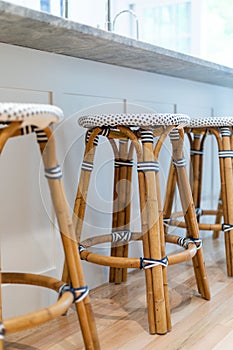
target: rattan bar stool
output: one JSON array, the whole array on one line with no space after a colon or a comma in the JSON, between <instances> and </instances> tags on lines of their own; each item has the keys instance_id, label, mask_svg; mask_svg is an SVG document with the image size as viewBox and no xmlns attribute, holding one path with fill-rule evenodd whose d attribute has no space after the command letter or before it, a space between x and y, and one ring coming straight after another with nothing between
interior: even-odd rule
<instances>
[{"instance_id":1,"label":"rattan bar stool","mask_svg":"<svg viewBox=\"0 0 233 350\"><path fill-rule=\"evenodd\" d=\"M190 143L190 158L192 178L191 183L193 198L200 230L207 230L214 231L213 237L217 237L219 232L223 230L225 237L226 261L228 276L233 276L233 188L232 177L233 173L232 162L233 155L232 140L232 135L233 117L212 117L208 118L201 118L191 119L189 127L185 129ZM220 175L220 181L221 185L218 208L209 210L201 208L203 173L203 158L205 141L208 135L214 135L217 143L218 151ZM215 223L200 223L200 218L205 215L211 215L215 216ZM178 220L179 213L172 215L172 225L178 225L185 228L185 223ZM170 190L175 187L175 180L173 177L173 184L168 189L168 194L171 198L175 192ZM169 217L172 208L164 207L165 217ZM174 169L171 166L170 175L172 179Z\"/></svg>"},{"instance_id":2,"label":"rattan bar stool","mask_svg":"<svg viewBox=\"0 0 233 350\"><path fill-rule=\"evenodd\" d=\"M183 166L184 162L183 153L183 131L182 126L189 122L189 118L185 115L167 114L118 114L114 115L100 115L84 116L79 119L78 124L88 129L86 136L86 146L74 208L73 221L80 250L81 258L89 262L110 267L110 282L119 283L126 280L126 268L137 268L145 270L148 320L150 334L164 334L171 329L171 324L167 280L167 264L179 263L189 259L195 259L195 272L198 289L204 298L209 299L209 289L199 237L197 223L188 180ZM101 134L108 139L113 151L115 167L113 193L112 226L111 232L101 235L92 236L81 242L81 237L85 215L87 196L95 154L98 147L98 139ZM187 186L186 190L182 194L182 199L190 231L190 239L173 235L167 235L166 240L171 243L177 244L185 248L178 253L167 256L165 250L165 241L159 179L159 164L158 159L159 153L165 139L170 134L173 147L173 158L180 176ZM132 166L137 165L139 193L141 232L131 232L130 227L131 222L130 211L132 184ZM144 257L128 258L128 244L132 241L142 241ZM91 247L108 241L111 252L108 257L91 252ZM103 163L106 159L104 151L102 155ZM133 154L136 154L136 160L133 159ZM108 181L104 179L106 186Z\"/></svg>"},{"instance_id":3,"label":"rattan bar stool","mask_svg":"<svg viewBox=\"0 0 233 350\"><path fill-rule=\"evenodd\" d=\"M93 316L88 295L88 288L85 282L74 233L61 178L62 172L57 162L54 137L50 128L53 123L57 123L62 119L63 115L62 111L57 107L49 105L31 104L0 103L0 150L1 154L9 138L35 132L43 161L45 170L45 175L48 180L51 196L59 227L71 283L70 285L60 280L42 275L25 273L14 273L0 272L1 284L7 283L32 285L44 287L57 291L59 295L58 301L43 309L31 313L1 321L0 334L0 348L3 349L4 339L5 335L37 326L42 324L64 314L68 310L72 303L75 303L76 310L78 315L86 349L99 349L99 345Z\"/></svg>"}]
</instances>

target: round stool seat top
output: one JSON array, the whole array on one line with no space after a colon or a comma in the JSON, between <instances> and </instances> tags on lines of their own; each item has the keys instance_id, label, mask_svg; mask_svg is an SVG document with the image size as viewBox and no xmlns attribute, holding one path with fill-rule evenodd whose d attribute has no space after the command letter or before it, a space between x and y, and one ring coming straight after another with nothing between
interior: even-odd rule
<instances>
[{"instance_id":1,"label":"round stool seat top","mask_svg":"<svg viewBox=\"0 0 233 350\"><path fill-rule=\"evenodd\" d=\"M190 118L186 115L182 114L170 114L144 113L142 114L112 114L92 115L84 116L80 117L78 121L79 125L86 128L101 127L116 127L117 125L126 126L150 127L163 126L172 126L170 125L179 126L185 126L190 122Z\"/></svg>"},{"instance_id":2,"label":"round stool seat top","mask_svg":"<svg viewBox=\"0 0 233 350\"><path fill-rule=\"evenodd\" d=\"M216 127L229 126L233 126L233 116L227 116L225 117L214 117L196 118L192 118L190 121L190 122L189 126L193 128L210 127Z\"/></svg>"},{"instance_id":3,"label":"round stool seat top","mask_svg":"<svg viewBox=\"0 0 233 350\"><path fill-rule=\"evenodd\" d=\"M44 104L30 104L24 103L26 104L18 103L0 103L0 123L6 123L18 121L22 121L22 128L29 125L33 125L41 129L45 128L52 123L58 123L63 117L63 113L61 109L55 106Z\"/></svg>"}]
</instances>

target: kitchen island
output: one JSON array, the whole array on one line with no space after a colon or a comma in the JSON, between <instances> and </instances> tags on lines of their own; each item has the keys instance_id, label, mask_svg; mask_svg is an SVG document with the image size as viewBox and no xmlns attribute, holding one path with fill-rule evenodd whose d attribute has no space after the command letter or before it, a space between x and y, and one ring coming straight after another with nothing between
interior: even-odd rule
<instances>
[{"instance_id":1,"label":"kitchen island","mask_svg":"<svg viewBox=\"0 0 233 350\"><path fill-rule=\"evenodd\" d=\"M0 101L51 103L57 105L63 109L65 116L64 122L55 129L60 163L63 169L66 191L71 211L73 205L83 152L84 132L77 124L78 117L88 113L145 112L184 113L194 116L224 115L233 113L233 69L210 62L104 31L60 18L0 1ZM32 272L39 272L56 276L60 276L63 264L63 256L59 242L52 209L47 197L47 188L41 170L37 148L32 147L31 134L23 140L16 139L18 150L18 158L2 155L1 188L1 207L2 219L0 224L3 265L3 270L21 270L28 269L28 260ZM106 187L101 170L101 160L97 156L96 161L97 167L93 174L95 181L92 193L89 197L89 209L87 214L89 225L84 225L85 235L107 233L111 224L111 188ZM5 310L7 315L28 311L43 306L52 298L49 293L42 298L40 293L34 294L30 291L23 291L28 303L22 303L20 299L10 303ZM106 282L108 278L107 268L84 264L88 285L92 288ZM216 177L204 180L204 200L213 202L218 200L219 189ZM170 158L168 141L161 160L161 181L164 188ZM104 164L104 176L112 176L112 163ZM134 256L141 256L141 251L135 242L130 248ZM217 165L213 164L210 157L205 163L205 167L213 172ZM210 153L216 151L214 143L209 142ZM31 146L30 159L25 159L26 150ZM107 253L108 248L100 247L101 254ZM4 293L11 294L9 286L5 286ZM132 211L137 218L137 202ZM16 286L17 292L13 291L12 296L21 295ZM33 192L28 192L28 185L33 187ZM32 172L32 168L31 163L36 163ZM106 149L110 156L112 150ZM137 219L134 224L137 231ZM9 220L13 214L14 220ZM13 145L9 142L8 148Z\"/></svg>"}]
</instances>

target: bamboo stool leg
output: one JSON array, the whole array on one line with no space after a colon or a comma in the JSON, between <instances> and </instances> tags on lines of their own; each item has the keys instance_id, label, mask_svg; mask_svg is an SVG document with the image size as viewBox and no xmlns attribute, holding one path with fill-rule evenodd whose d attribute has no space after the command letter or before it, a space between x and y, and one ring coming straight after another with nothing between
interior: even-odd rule
<instances>
[{"instance_id":1,"label":"bamboo stool leg","mask_svg":"<svg viewBox=\"0 0 233 350\"><path fill-rule=\"evenodd\" d=\"M193 173L193 184L191 181L191 184L193 199L196 210L197 219L199 223L200 216L202 212L201 207L202 184L203 170L203 157L204 143L206 139L207 133L207 129L203 132L196 130L192 130L191 133L193 133L194 138L191 144L191 166L192 166L191 170ZM218 203L218 206L216 212L215 224L220 224L222 219L222 209L221 194L221 190ZM219 231L213 231L213 239L217 238L219 235Z\"/></svg>"},{"instance_id":2,"label":"bamboo stool leg","mask_svg":"<svg viewBox=\"0 0 233 350\"><path fill-rule=\"evenodd\" d=\"M86 137L86 146L84 155L84 159L82 164L80 177L78 187L74 204L72 220L73 225L75 232L76 238L78 245L80 242L80 237L82 229L86 206L86 199L92 170L96 147L98 143L98 135L101 131L101 129L97 128L91 133L87 130ZM69 284L70 279L69 278L69 273L66 260L64 264L62 279Z\"/></svg>"},{"instance_id":3,"label":"bamboo stool leg","mask_svg":"<svg viewBox=\"0 0 233 350\"><path fill-rule=\"evenodd\" d=\"M220 190L220 193L218 203L217 212L215 222L215 224L220 224L222 220L223 215L223 211L222 194L222 190ZM213 231L213 239L218 239L219 237L220 232L219 230L217 231Z\"/></svg>"},{"instance_id":4,"label":"bamboo stool leg","mask_svg":"<svg viewBox=\"0 0 233 350\"><path fill-rule=\"evenodd\" d=\"M218 206L216 218L215 224L220 224L222 220L223 214L223 197L225 197L223 193L222 195L222 191L225 191L225 189L221 189L218 202ZM232 127L230 128L229 126L229 130L231 131L231 137L229 132L230 142L230 150L233 150L233 140L232 131ZM213 235L213 239L215 239L219 237L220 231L214 231ZM232 169L233 167L233 160L232 162ZM221 177L221 174L220 175Z\"/></svg>"},{"instance_id":5,"label":"bamboo stool leg","mask_svg":"<svg viewBox=\"0 0 233 350\"><path fill-rule=\"evenodd\" d=\"M218 202L218 206L216 218L215 224L219 224L222 222L223 212L223 207L224 203L226 203L225 191L225 187L223 188L221 188ZM231 132L230 141L230 149L233 150L233 143L232 128L229 127ZM215 239L219 238L220 231L214 231L213 235L213 239ZM221 171L223 172L223 166L224 165L220 166L220 178L222 179ZM232 161L232 169L233 167L233 159ZM224 182L225 184L225 179L224 181L222 180L221 183ZM222 199L225 198L225 200ZM217 141L219 144L218 140ZM221 164L221 161L220 162Z\"/></svg>"},{"instance_id":6,"label":"bamboo stool leg","mask_svg":"<svg viewBox=\"0 0 233 350\"><path fill-rule=\"evenodd\" d=\"M131 160L128 159L128 140L119 140L119 159L115 160L114 192L113 226L116 230L120 230L120 231L128 229L129 224L130 220L130 210L129 197L130 193L131 181L131 172L128 171L132 166ZM110 268L110 275L114 274L114 278L111 278L111 282L118 283L125 282L127 279L127 269L123 268ZM121 257L128 257L128 242L126 244L116 247L112 251L112 256ZM118 208L116 214L114 211Z\"/></svg>"},{"instance_id":7,"label":"bamboo stool leg","mask_svg":"<svg viewBox=\"0 0 233 350\"><path fill-rule=\"evenodd\" d=\"M224 127L220 127L220 136L217 130L213 129L212 132L215 135L218 142L219 150L219 155L221 178L221 192L223 204L223 210L224 222L223 227L225 239L226 259L227 269L227 273L229 277L233 277L233 185L232 178L233 174L232 167L232 161L231 138L231 132L230 128Z\"/></svg>"},{"instance_id":8,"label":"bamboo stool leg","mask_svg":"<svg viewBox=\"0 0 233 350\"><path fill-rule=\"evenodd\" d=\"M203 152L202 145L203 147L203 142L201 142L202 136L202 134L199 134L193 133L193 139L190 146L191 146L190 153L190 174L192 179L191 182L191 186L194 205L196 210L200 209L201 207L201 202L202 180L202 160ZM197 220L199 221L200 216L197 211ZM203 136L204 140L205 136Z\"/></svg>"},{"instance_id":9,"label":"bamboo stool leg","mask_svg":"<svg viewBox=\"0 0 233 350\"><path fill-rule=\"evenodd\" d=\"M175 196L176 184L177 183L176 174L175 168L171 160L170 165L170 167L168 175L168 179L167 181L165 197L164 202L163 212L164 220L163 218L164 224L164 229L165 233L167 233L168 225L166 224L167 220L170 221L173 205Z\"/></svg>"},{"instance_id":10,"label":"bamboo stool leg","mask_svg":"<svg viewBox=\"0 0 233 350\"><path fill-rule=\"evenodd\" d=\"M78 244L80 242L80 238L86 207L86 201L88 189L90 181L91 173L93 168L93 164L97 143L98 145L98 136L101 132L101 128L95 128L90 134L87 130L86 137L86 146L83 163L82 164L80 178L79 182L73 210L73 217L72 219Z\"/></svg>"},{"instance_id":11,"label":"bamboo stool leg","mask_svg":"<svg viewBox=\"0 0 233 350\"><path fill-rule=\"evenodd\" d=\"M166 231L163 229L167 226L164 225L163 212L162 201L161 197L159 172L155 172L156 182L156 189L158 200L159 221L160 231L161 249L161 253L162 257L166 256L165 245L165 235ZM170 305L168 289L167 276L167 269L163 267L163 273L164 293L166 309L167 329L171 330L172 327L171 322ZM163 130L162 134L157 141L155 146L154 149L154 159L155 163L159 164L159 153L166 137L167 137L169 133L172 129L174 127L170 126ZM172 181L176 179L174 178L172 172L171 175L171 181L169 185L170 187L171 185L172 198L174 197L175 185L176 181ZM171 209L168 205L167 210ZM158 137L161 134L159 133ZM173 185L174 182L174 187Z\"/></svg>"},{"instance_id":12,"label":"bamboo stool leg","mask_svg":"<svg viewBox=\"0 0 233 350\"><path fill-rule=\"evenodd\" d=\"M161 225L157 190L158 182L156 185L156 180L155 171L147 169L149 170L144 173L147 210L148 233L147 231L149 246L149 252L150 256L144 256L147 258L160 261L165 258L162 254L166 249L162 247L161 236L163 236L163 225ZM164 285L167 285L167 281L164 280L167 274L162 272L167 267L159 264L151 269L152 285L153 288L151 292L153 294L154 302L155 321L156 333L161 334L165 334L170 328L170 316L169 305L165 305L168 299L165 295ZM152 131L148 130L142 133L143 157L143 161L142 166L149 163L154 162L153 143L153 135ZM140 196L142 196L142 190L140 187ZM166 319L169 314L169 320Z\"/></svg>"},{"instance_id":13,"label":"bamboo stool leg","mask_svg":"<svg viewBox=\"0 0 233 350\"><path fill-rule=\"evenodd\" d=\"M127 165L126 182L126 189L125 210L125 221L124 225L126 230L130 231L131 211L131 202L132 182L132 176L133 156L134 146L132 142L129 146L128 157ZM127 243L128 244L124 244L124 248L123 253L124 258L127 258L128 256L129 244ZM122 274L122 282L126 282L127 280L127 268L124 268Z\"/></svg>"},{"instance_id":14,"label":"bamboo stool leg","mask_svg":"<svg viewBox=\"0 0 233 350\"><path fill-rule=\"evenodd\" d=\"M140 203L141 221L142 235L143 251L145 257L150 257L151 253L150 252L149 231L148 226L147 207L146 200L146 192L145 177L143 171L138 171L139 196ZM155 306L153 288L153 281L152 270L150 268L146 269L145 268L146 288L148 317L149 331L151 334L155 334L157 332L156 325L155 310ZM125 127L119 126L119 130L127 135L131 140L135 147L136 152L137 156L137 162L142 164L143 160L143 152L138 140L138 137L127 128Z\"/></svg>"},{"instance_id":15,"label":"bamboo stool leg","mask_svg":"<svg viewBox=\"0 0 233 350\"><path fill-rule=\"evenodd\" d=\"M173 161L176 169L177 177L177 183L184 215L187 228L189 234L193 239L198 240L199 238L199 233L198 224L196 219L196 215L194 206L189 182L185 167L185 160L183 157L183 139L184 135L182 131L178 131L178 129L174 129L170 134L173 152ZM202 296L206 299L210 299L210 292L206 273L204 261L202 248L199 248L196 254L193 258L193 262L195 274L198 290Z\"/></svg>"},{"instance_id":16,"label":"bamboo stool leg","mask_svg":"<svg viewBox=\"0 0 233 350\"><path fill-rule=\"evenodd\" d=\"M2 314L2 275L1 260L0 262L0 350L3 350L4 334L4 329L3 325L1 321L3 319ZM1 255L0 258L1 259Z\"/></svg>"},{"instance_id":17,"label":"bamboo stool leg","mask_svg":"<svg viewBox=\"0 0 233 350\"><path fill-rule=\"evenodd\" d=\"M166 262L161 265L162 259L160 236L160 224L158 206L158 200L156 192L157 186L156 187L155 169L157 166L154 161L153 148L153 132L149 130L143 131L141 135L143 144L142 149L138 141L138 137L132 133L129 129L119 126L120 131L124 132L133 142L137 153L138 176L140 199L141 222L144 257L141 264L145 271L146 281L147 304L149 327L149 332L152 334L165 334L168 330L168 323L170 327L170 317L167 323L167 316L170 312L169 305L166 309L166 299L164 295L164 286L168 284L164 279L163 268L166 268ZM148 268L146 266L148 260L154 262L155 264Z\"/></svg>"},{"instance_id":18,"label":"bamboo stool leg","mask_svg":"<svg viewBox=\"0 0 233 350\"><path fill-rule=\"evenodd\" d=\"M0 328L0 350L3 350L4 348L4 327L2 322L3 318L2 311L2 266L1 253L1 249L0 251ZM0 135L0 155L5 144L6 140L2 139L1 134Z\"/></svg>"},{"instance_id":19,"label":"bamboo stool leg","mask_svg":"<svg viewBox=\"0 0 233 350\"><path fill-rule=\"evenodd\" d=\"M112 230L115 231L117 230L118 226L118 190L117 185L119 181L119 179L120 167L116 165L116 160L120 159L119 152L115 141L114 140L110 140L110 144L111 144L113 150L115 163L114 170L113 194L113 204L112 225ZM115 276L116 268L114 267L110 267L109 274L109 282L111 283L115 283ZM117 252L116 253L117 247L112 245L111 248L111 255L112 257L116 256Z\"/></svg>"},{"instance_id":20,"label":"bamboo stool leg","mask_svg":"<svg viewBox=\"0 0 233 350\"><path fill-rule=\"evenodd\" d=\"M74 235L73 226L69 216L69 211L62 183L60 177L56 178L51 178L47 174L51 196L56 214L58 222L64 249L66 262L68 267L69 275L72 285L74 289L86 286L81 263L77 248L77 242ZM93 315L88 295L87 295L80 301L75 303L76 308L80 323L86 349L100 349ZM54 169L57 167L57 163L55 151L55 141L49 129L44 130L49 138L49 142L45 145L44 143L40 144L41 150L46 172L48 174L50 169Z\"/></svg>"},{"instance_id":21,"label":"bamboo stool leg","mask_svg":"<svg viewBox=\"0 0 233 350\"><path fill-rule=\"evenodd\" d=\"M118 212L117 225L119 230L124 230L125 228L125 217L126 195L126 189L127 185L126 181L127 177L127 166L123 165L120 168L119 180L117 188L118 188ZM127 160L128 152L128 142L119 140L119 154L120 158L123 162L123 163ZM121 283L123 280L123 270L125 269L120 268L116 268L115 275L115 283ZM119 257L123 257L124 255L124 246L126 245L121 245L117 247L116 248L116 256Z\"/></svg>"}]
</instances>

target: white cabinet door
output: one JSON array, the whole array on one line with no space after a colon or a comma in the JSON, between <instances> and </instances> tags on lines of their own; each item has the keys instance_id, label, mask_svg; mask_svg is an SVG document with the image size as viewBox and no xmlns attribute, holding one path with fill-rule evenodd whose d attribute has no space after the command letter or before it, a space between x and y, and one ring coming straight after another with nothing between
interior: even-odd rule
<instances>
[{"instance_id":1,"label":"white cabinet door","mask_svg":"<svg viewBox=\"0 0 233 350\"><path fill-rule=\"evenodd\" d=\"M49 196L47 184L45 179L38 146L34 135L31 135L13 138L8 141L1 156L0 186L1 210L0 230L1 234L1 253L2 267L4 271L22 271L44 273L56 275L56 262L55 258L56 254L54 222L54 216ZM50 297L50 292L40 293L33 287L19 286L5 286L3 291L4 307L3 311L5 316L9 317L26 311L30 311L49 303ZM51 97L50 92L9 88L0 88L0 102L7 102L50 103ZM27 300L26 304L23 300Z\"/></svg>"}]
</instances>

